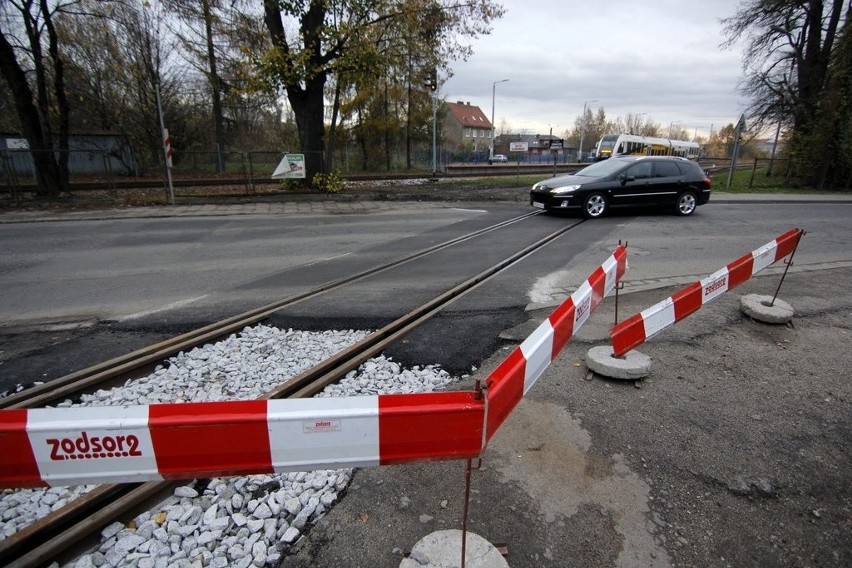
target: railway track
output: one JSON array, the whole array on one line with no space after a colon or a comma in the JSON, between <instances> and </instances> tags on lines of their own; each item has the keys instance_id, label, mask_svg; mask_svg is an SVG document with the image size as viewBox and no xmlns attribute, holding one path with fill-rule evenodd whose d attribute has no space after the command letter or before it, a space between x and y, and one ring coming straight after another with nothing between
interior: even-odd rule
<instances>
[{"instance_id":1,"label":"railway track","mask_svg":"<svg viewBox=\"0 0 852 568\"><path fill-rule=\"evenodd\" d=\"M206 343L263 320L277 310L479 236L521 221L538 213L532 212L473 232L310 290L114 359L0 400L3 408L24 408L41 406L79 394L100 384L133 375L139 376L153 364L178 352ZM0 542L0 565L12 567L34 567L47 565L103 528L142 504L165 498L179 482L150 482L138 484L102 485ZM264 394L264 399L310 397L380 353L453 302L563 235L583 222L575 221L527 246L384 326L331 357L296 375Z\"/></svg>"},{"instance_id":2,"label":"railway track","mask_svg":"<svg viewBox=\"0 0 852 568\"><path fill-rule=\"evenodd\" d=\"M95 389L108 382L132 377L146 371L154 365L182 351L219 339L245 327L258 323L273 313L287 307L406 263L521 221L540 213L533 211L514 218L471 232L344 278L329 282L314 288L158 343L146 347L0 399L0 409L30 408L44 406L69 398L73 398L83 392Z\"/></svg>"}]
</instances>

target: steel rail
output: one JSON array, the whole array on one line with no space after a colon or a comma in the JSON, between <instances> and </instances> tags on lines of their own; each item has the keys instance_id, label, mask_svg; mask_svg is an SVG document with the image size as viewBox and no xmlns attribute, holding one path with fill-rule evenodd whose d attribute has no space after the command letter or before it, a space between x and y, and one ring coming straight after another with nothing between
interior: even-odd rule
<instances>
[{"instance_id":1,"label":"steel rail","mask_svg":"<svg viewBox=\"0 0 852 568\"><path fill-rule=\"evenodd\" d=\"M515 223L541 213L534 211L457 237L383 264L372 267L353 275L328 282L314 288L197 329L58 378L0 399L0 409L28 408L45 405L61 399L71 397L86 389L91 389L96 385L166 359L179 352L218 339L228 334L259 322L278 310L414 260Z\"/></svg>"},{"instance_id":2,"label":"steel rail","mask_svg":"<svg viewBox=\"0 0 852 568\"><path fill-rule=\"evenodd\" d=\"M34 568L44 565L97 530L120 517L123 512L149 500L155 495L160 495L182 482L146 482L128 490L119 485L101 485L91 492L0 543L0 560L17 552L26 551L4 565L10 568ZM294 377L260 398L266 399L307 397L317 393L328 384L338 380L432 317L447 306L503 271L524 259L582 223L581 220L559 229L402 316L347 348ZM55 521L84 517L82 521L65 527L57 535L50 534ZM98 511L88 516L74 511L78 501L88 511ZM98 493L87 499L90 493Z\"/></svg>"}]
</instances>

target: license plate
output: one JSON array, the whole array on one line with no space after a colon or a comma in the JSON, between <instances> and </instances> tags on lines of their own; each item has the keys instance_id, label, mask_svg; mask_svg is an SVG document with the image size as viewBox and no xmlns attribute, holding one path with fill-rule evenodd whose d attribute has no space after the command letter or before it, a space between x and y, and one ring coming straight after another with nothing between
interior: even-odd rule
<instances>
[{"instance_id":1,"label":"license plate","mask_svg":"<svg viewBox=\"0 0 852 568\"><path fill-rule=\"evenodd\" d=\"M537 202L533 202L533 206L540 209L545 209L545 205L543 203Z\"/></svg>"}]
</instances>

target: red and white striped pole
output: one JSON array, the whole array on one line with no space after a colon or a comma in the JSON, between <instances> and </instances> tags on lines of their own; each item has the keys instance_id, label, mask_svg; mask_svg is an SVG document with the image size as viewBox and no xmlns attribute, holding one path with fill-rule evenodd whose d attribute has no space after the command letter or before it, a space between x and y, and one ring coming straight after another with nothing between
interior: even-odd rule
<instances>
[{"instance_id":1,"label":"red and white striped pole","mask_svg":"<svg viewBox=\"0 0 852 568\"><path fill-rule=\"evenodd\" d=\"M170 169L173 167L173 151L171 145L171 139L169 135L168 129L163 128L162 132L163 140L163 144L166 167Z\"/></svg>"},{"instance_id":2,"label":"red and white striped pole","mask_svg":"<svg viewBox=\"0 0 852 568\"><path fill-rule=\"evenodd\" d=\"M613 357L619 357L643 343L649 338L700 309L704 305L745 281L761 270L783 258L795 250L803 233L802 229L792 229L765 245L745 255L705 278L688 286L666 299L627 319L613 327L610 334L613 348Z\"/></svg>"}]
</instances>

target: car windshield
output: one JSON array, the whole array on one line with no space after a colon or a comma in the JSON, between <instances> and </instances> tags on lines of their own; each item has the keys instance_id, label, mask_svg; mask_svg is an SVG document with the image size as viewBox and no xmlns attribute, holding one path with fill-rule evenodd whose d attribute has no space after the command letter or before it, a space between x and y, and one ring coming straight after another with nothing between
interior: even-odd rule
<instances>
[{"instance_id":1,"label":"car windshield","mask_svg":"<svg viewBox=\"0 0 852 568\"><path fill-rule=\"evenodd\" d=\"M618 171L626 166L626 162L611 158L588 166L576 172L574 175L584 177L599 178L608 176Z\"/></svg>"}]
</instances>

